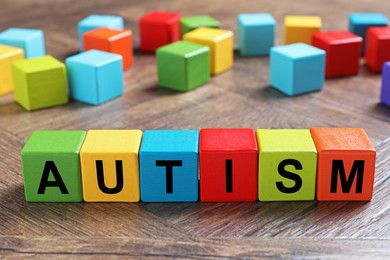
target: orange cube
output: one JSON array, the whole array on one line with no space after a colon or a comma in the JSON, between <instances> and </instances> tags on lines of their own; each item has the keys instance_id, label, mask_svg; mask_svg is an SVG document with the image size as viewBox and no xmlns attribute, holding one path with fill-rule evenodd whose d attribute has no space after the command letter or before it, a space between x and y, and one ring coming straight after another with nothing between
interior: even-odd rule
<instances>
[{"instance_id":1,"label":"orange cube","mask_svg":"<svg viewBox=\"0 0 390 260\"><path fill-rule=\"evenodd\" d=\"M87 51L93 49L114 53L121 55L123 58L123 68L130 68L133 64L133 55L132 36L132 32L129 30L121 30L102 27L102 28L95 29L88 32L84 33L83 38L84 51Z\"/></svg>"},{"instance_id":2,"label":"orange cube","mask_svg":"<svg viewBox=\"0 0 390 260\"><path fill-rule=\"evenodd\" d=\"M317 181L316 195L318 201L369 201L372 197L374 180L376 152L364 130L359 128L312 128L310 131L318 152Z\"/></svg>"}]
</instances>

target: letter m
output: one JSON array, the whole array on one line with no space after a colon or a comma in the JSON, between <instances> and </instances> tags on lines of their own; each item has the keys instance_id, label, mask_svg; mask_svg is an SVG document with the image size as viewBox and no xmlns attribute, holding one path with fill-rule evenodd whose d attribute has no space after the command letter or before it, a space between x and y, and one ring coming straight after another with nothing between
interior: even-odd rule
<instances>
[{"instance_id":1,"label":"letter m","mask_svg":"<svg viewBox=\"0 0 390 260\"><path fill-rule=\"evenodd\" d=\"M351 170L347 178L343 162L343 160L332 160L332 169L331 182L330 193L337 193L337 183L339 178L340 180L343 193L349 193L352 187L355 177L356 179L356 193L362 193L363 183L364 164L365 160L355 160L352 165Z\"/></svg>"}]
</instances>

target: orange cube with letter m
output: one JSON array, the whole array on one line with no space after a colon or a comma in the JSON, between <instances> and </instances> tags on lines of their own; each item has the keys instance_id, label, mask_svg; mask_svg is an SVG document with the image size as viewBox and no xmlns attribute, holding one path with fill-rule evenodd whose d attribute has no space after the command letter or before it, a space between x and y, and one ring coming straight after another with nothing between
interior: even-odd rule
<instances>
[{"instance_id":1,"label":"orange cube with letter m","mask_svg":"<svg viewBox=\"0 0 390 260\"><path fill-rule=\"evenodd\" d=\"M316 195L318 201L368 201L372 199L374 181L376 152L364 130L359 128L312 128L310 131L318 152Z\"/></svg>"}]
</instances>

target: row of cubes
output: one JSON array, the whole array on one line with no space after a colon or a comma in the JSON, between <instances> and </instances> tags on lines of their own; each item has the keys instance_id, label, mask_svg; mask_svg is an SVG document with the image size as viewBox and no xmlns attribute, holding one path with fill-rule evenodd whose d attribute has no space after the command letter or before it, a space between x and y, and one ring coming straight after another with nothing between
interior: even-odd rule
<instances>
[{"instance_id":1,"label":"row of cubes","mask_svg":"<svg viewBox=\"0 0 390 260\"><path fill-rule=\"evenodd\" d=\"M32 202L107 202L111 201L136 202L140 200L147 202L171 202L194 201L211 202L236 201L290 201L304 200L335 201L367 201L372 198L375 170L375 162L376 152L364 130L359 128L313 128L309 130L299 129L239 129L164 130L101 130L77 131L35 131L26 143L21 153L26 201Z\"/></svg>"}]
</instances>

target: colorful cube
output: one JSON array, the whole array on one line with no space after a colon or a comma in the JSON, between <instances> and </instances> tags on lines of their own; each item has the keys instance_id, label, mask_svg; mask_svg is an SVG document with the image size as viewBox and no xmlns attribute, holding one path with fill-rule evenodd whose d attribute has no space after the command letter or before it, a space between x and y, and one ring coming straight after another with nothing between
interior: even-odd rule
<instances>
[{"instance_id":1,"label":"colorful cube","mask_svg":"<svg viewBox=\"0 0 390 260\"><path fill-rule=\"evenodd\" d=\"M201 129L200 134L199 157L200 179L200 200L203 202L222 202L245 201L257 201L257 184L258 178L257 174L258 158L258 148L255 134L253 129Z\"/></svg>"},{"instance_id":2,"label":"colorful cube","mask_svg":"<svg viewBox=\"0 0 390 260\"><path fill-rule=\"evenodd\" d=\"M14 85L12 75L12 69L11 64L12 62L17 60L24 59L24 53L23 49L17 48L11 46L3 45L0 44L0 95L3 95L12 92L14 88Z\"/></svg>"},{"instance_id":3,"label":"colorful cube","mask_svg":"<svg viewBox=\"0 0 390 260\"><path fill-rule=\"evenodd\" d=\"M88 131L83 145L80 154L83 195L84 201L89 202L138 202L140 198L139 179L139 162L138 157L142 136L142 131L138 130L92 130Z\"/></svg>"},{"instance_id":4,"label":"colorful cube","mask_svg":"<svg viewBox=\"0 0 390 260\"><path fill-rule=\"evenodd\" d=\"M368 201L372 199L374 181L376 152L364 130L359 128L312 128L310 131L318 152L317 183L316 192L317 200L322 201Z\"/></svg>"},{"instance_id":5,"label":"colorful cube","mask_svg":"<svg viewBox=\"0 0 390 260\"><path fill-rule=\"evenodd\" d=\"M187 91L207 83L210 78L210 52L209 47L189 42L179 41L162 47L157 50L158 83L159 86L179 91Z\"/></svg>"},{"instance_id":6,"label":"colorful cube","mask_svg":"<svg viewBox=\"0 0 390 260\"><path fill-rule=\"evenodd\" d=\"M145 202L194 202L198 200L198 142L199 132L195 130L145 130L143 137L139 156L140 164L140 178L141 200Z\"/></svg>"},{"instance_id":7,"label":"colorful cube","mask_svg":"<svg viewBox=\"0 0 390 260\"><path fill-rule=\"evenodd\" d=\"M189 16L181 18L180 23L180 27L181 37L186 33L191 31L200 27L216 28L220 28L220 22L217 20L207 15L201 15L197 16Z\"/></svg>"},{"instance_id":8,"label":"colorful cube","mask_svg":"<svg viewBox=\"0 0 390 260\"><path fill-rule=\"evenodd\" d=\"M240 51L240 55L269 55L270 48L274 46L275 30L276 22L272 15L264 13L263 14L259 13L260 14L242 14L238 15L237 19L238 23L238 39Z\"/></svg>"},{"instance_id":9,"label":"colorful cube","mask_svg":"<svg viewBox=\"0 0 390 260\"><path fill-rule=\"evenodd\" d=\"M322 89L324 83L325 65L325 52L318 48L302 43L298 43L289 45L272 47L270 57L270 85L289 96L297 95L320 90Z\"/></svg>"},{"instance_id":10,"label":"colorful cube","mask_svg":"<svg viewBox=\"0 0 390 260\"><path fill-rule=\"evenodd\" d=\"M380 99L382 103L388 106L390 106L390 62L386 62L383 67L382 74L382 83L381 90Z\"/></svg>"},{"instance_id":11,"label":"colorful cube","mask_svg":"<svg viewBox=\"0 0 390 260\"><path fill-rule=\"evenodd\" d=\"M349 31L363 38L363 43L361 51L361 54L364 54L365 48L366 32L369 27L387 26L388 24L388 20L386 16L382 14L378 13L351 13L349 16Z\"/></svg>"},{"instance_id":12,"label":"colorful cube","mask_svg":"<svg viewBox=\"0 0 390 260\"><path fill-rule=\"evenodd\" d=\"M317 151L309 130L293 129L276 129L271 130L265 129L258 129L256 132L259 149L259 164L258 191L260 201L288 201L311 200L315 199L317 165Z\"/></svg>"},{"instance_id":13,"label":"colorful cube","mask_svg":"<svg viewBox=\"0 0 390 260\"><path fill-rule=\"evenodd\" d=\"M78 23L78 35L80 52L84 50L83 45L83 34L91 30L96 29L102 27L107 27L109 28L122 30L124 27L124 23L123 18L119 16L106 15L102 15L92 14L94 15L90 15L82 20Z\"/></svg>"},{"instance_id":14,"label":"colorful cube","mask_svg":"<svg viewBox=\"0 0 390 260\"><path fill-rule=\"evenodd\" d=\"M123 60L123 68L130 68L133 63L133 55L132 36L132 32L129 30L120 30L103 27L101 28L95 29L88 32L84 33L83 37L84 49L86 51L93 49L114 53L121 55Z\"/></svg>"},{"instance_id":15,"label":"colorful cube","mask_svg":"<svg viewBox=\"0 0 390 260\"><path fill-rule=\"evenodd\" d=\"M139 22L140 40L140 49L145 52L155 52L158 48L173 42L180 41L180 20L183 16L179 13L163 12L158 11L154 11L145 15L141 18Z\"/></svg>"},{"instance_id":16,"label":"colorful cube","mask_svg":"<svg viewBox=\"0 0 390 260\"><path fill-rule=\"evenodd\" d=\"M232 31L210 28L201 27L185 34L183 37L184 40L208 46L210 49L210 64L211 74L215 75L223 72L229 69L233 66L233 33Z\"/></svg>"},{"instance_id":17,"label":"colorful cube","mask_svg":"<svg viewBox=\"0 0 390 260\"><path fill-rule=\"evenodd\" d=\"M358 74L359 70L360 55L362 43L362 39L361 37L347 31L329 31L327 32L320 32L313 34L312 41L312 45L325 51L326 51L326 67L325 76L328 78L343 76L355 75Z\"/></svg>"},{"instance_id":18,"label":"colorful cube","mask_svg":"<svg viewBox=\"0 0 390 260\"><path fill-rule=\"evenodd\" d=\"M322 23L320 16L286 16L284 21L285 25L285 44L302 43L311 44L312 37L313 33L321 31Z\"/></svg>"},{"instance_id":19,"label":"colorful cube","mask_svg":"<svg viewBox=\"0 0 390 260\"><path fill-rule=\"evenodd\" d=\"M63 63L49 55L45 55L47 56L35 58L15 61L12 64L12 70L14 85L14 95L17 102L28 111L60 105L68 103L68 84L67 82L65 65Z\"/></svg>"},{"instance_id":20,"label":"colorful cube","mask_svg":"<svg viewBox=\"0 0 390 260\"><path fill-rule=\"evenodd\" d=\"M45 55L45 51L44 34L42 30L35 29L15 28L10 28L0 33L0 44L12 46L23 49L24 50L24 54L26 58L31 58L43 56Z\"/></svg>"},{"instance_id":21,"label":"colorful cube","mask_svg":"<svg viewBox=\"0 0 390 260\"><path fill-rule=\"evenodd\" d=\"M381 72L383 66L385 62L390 61L390 27L372 27L368 29L366 35L366 42L365 57L366 63L370 69L374 72Z\"/></svg>"},{"instance_id":22,"label":"colorful cube","mask_svg":"<svg viewBox=\"0 0 390 260\"><path fill-rule=\"evenodd\" d=\"M124 86L123 79L122 60L122 56L116 54L95 50L91 50L70 57L66 59L66 63L68 70L68 76L70 88L70 98L93 105L98 105L122 95Z\"/></svg>"},{"instance_id":23,"label":"colorful cube","mask_svg":"<svg viewBox=\"0 0 390 260\"><path fill-rule=\"evenodd\" d=\"M21 151L21 155L24 183L26 201L31 202L78 202L82 201L82 193L79 152L83 143L86 131L35 131L30 137Z\"/></svg>"}]
</instances>

